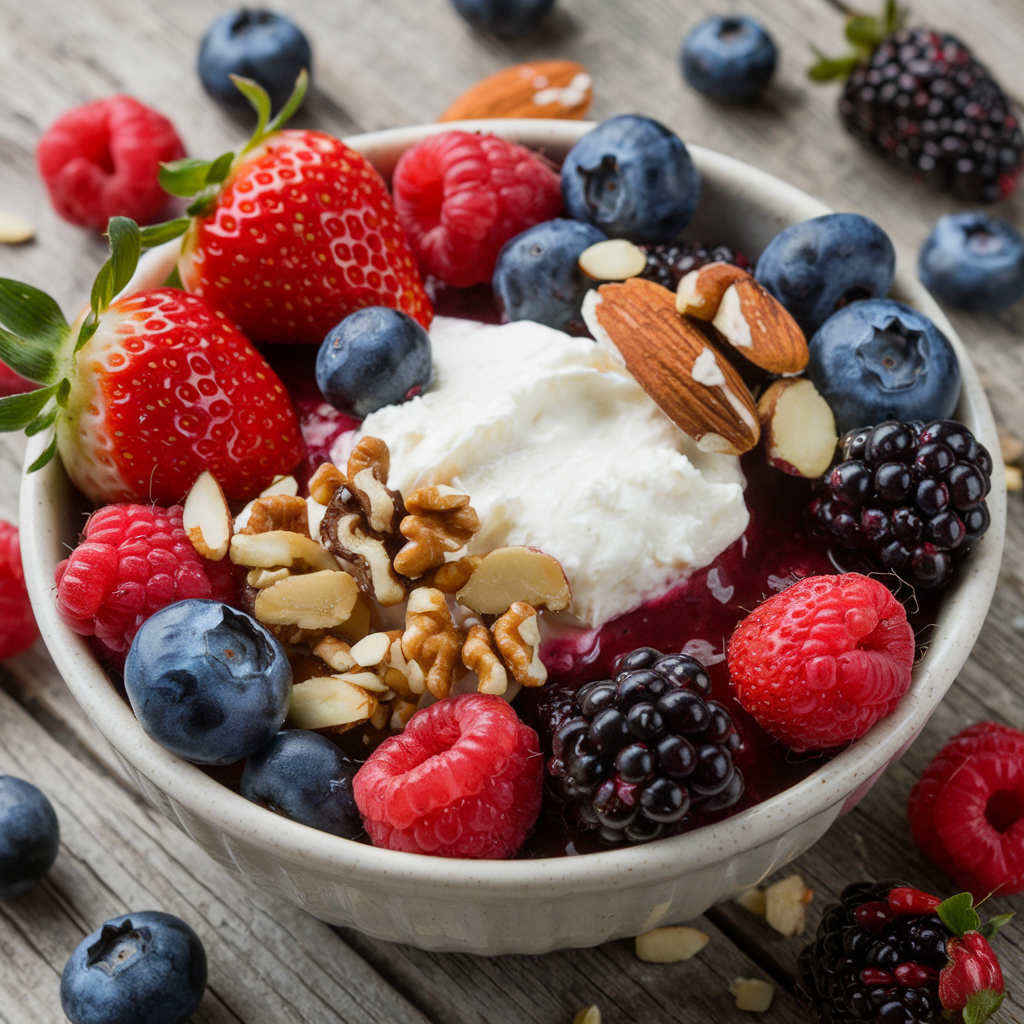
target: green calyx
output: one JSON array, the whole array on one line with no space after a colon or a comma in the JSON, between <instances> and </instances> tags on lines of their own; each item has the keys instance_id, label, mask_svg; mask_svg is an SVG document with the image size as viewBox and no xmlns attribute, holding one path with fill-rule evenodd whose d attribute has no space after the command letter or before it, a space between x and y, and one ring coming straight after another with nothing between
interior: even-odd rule
<instances>
[{"instance_id":1,"label":"green calyx","mask_svg":"<svg viewBox=\"0 0 1024 1024\"><path fill-rule=\"evenodd\" d=\"M998 993L990 989L985 989L974 994L963 1008L962 1013L963 1024L982 1024L998 1010L1002 1004L1005 997L1004 993Z\"/></svg>"},{"instance_id":2,"label":"green calyx","mask_svg":"<svg viewBox=\"0 0 1024 1024\"><path fill-rule=\"evenodd\" d=\"M808 70L809 77L816 81L827 81L848 77L857 65L868 60L874 50L885 37L898 31L904 24L908 11L898 6L896 0L886 0L884 11L880 18L855 13L842 6L847 15L845 34L847 40L853 47L853 52L839 58L828 58L814 47L817 62Z\"/></svg>"},{"instance_id":3,"label":"green calyx","mask_svg":"<svg viewBox=\"0 0 1024 1024\"><path fill-rule=\"evenodd\" d=\"M956 937L961 937L969 932L978 932L987 940L991 940L1001 928L1007 924L1013 917L1012 913L998 915L983 923L978 913L971 894L966 891L948 898L937 906L936 912L942 921Z\"/></svg>"}]
</instances>

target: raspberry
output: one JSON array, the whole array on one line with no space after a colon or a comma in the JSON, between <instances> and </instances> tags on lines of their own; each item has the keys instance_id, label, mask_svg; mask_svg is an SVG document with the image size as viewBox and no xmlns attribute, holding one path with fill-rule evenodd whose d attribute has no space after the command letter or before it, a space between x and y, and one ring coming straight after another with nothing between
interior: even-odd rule
<instances>
[{"instance_id":1,"label":"raspberry","mask_svg":"<svg viewBox=\"0 0 1024 1024\"><path fill-rule=\"evenodd\" d=\"M169 199L157 180L161 163L185 157L185 150L169 119L128 96L118 95L71 109L57 119L41 139L37 148L37 163L57 213L72 223L105 230L111 216L124 215L144 224L158 220Z\"/></svg>"},{"instance_id":2,"label":"raspberry","mask_svg":"<svg viewBox=\"0 0 1024 1024\"><path fill-rule=\"evenodd\" d=\"M452 287L466 287L491 280L499 250L506 241L536 224L555 218L563 208L559 173L536 154L519 145L490 136L481 136L460 131L450 131L429 137L402 155L393 177L394 203L424 273L431 274Z\"/></svg>"},{"instance_id":3,"label":"raspberry","mask_svg":"<svg viewBox=\"0 0 1024 1024\"><path fill-rule=\"evenodd\" d=\"M0 519L0 659L10 658L29 648L39 635L25 585L20 550L18 528Z\"/></svg>"},{"instance_id":4,"label":"raspberry","mask_svg":"<svg viewBox=\"0 0 1024 1024\"><path fill-rule=\"evenodd\" d=\"M963 730L946 744L915 784L908 802L908 817L913 837L924 854L979 900L993 891L1005 896L1024 890L1024 733L996 723L982 722Z\"/></svg>"},{"instance_id":5,"label":"raspberry","mask_svg":"<svg viewBox=\"0 0 1024 1024\"><path fill-rule=\"evenodd\" d=\"M212 597L212 587L203 562L182 527L182 508L119 504L100 509L88 518L81 541L71 555L56 566L57 608L63 619L78 634L95 637L102 655L120 669L137 630L154 612L178 600Z\"/></svg>"},{"instance_id":6,"label":"raspberry","mask_svg":"<svg viewBox=\"0 0 1024 1024\"><path fill-rule=\"evenodd\" d=\"M511 856L521 846L538 815L541 800L543 764L535 732L520 721L515 712L502 698L480 694L470 694L441 701L414 715L404 732L383 741L355 776L353 792L367 832L375 846L397 850L451 857L498 859Z\"/></svg>"},{"instance_id":7,"label":"raspberry","mask_svg":"<svg viewBox=\"0 0 1024 1024\"><path fill-rule=\"evenodd\" d=\"M764 602L738 625L728 645L728 664L737 699L767 732L797 751L825 749L852 742L892 711L909 686L915 653L914 637L903 608L882 584L858 573L806 578Z\"/></svg>"}]
</instances>

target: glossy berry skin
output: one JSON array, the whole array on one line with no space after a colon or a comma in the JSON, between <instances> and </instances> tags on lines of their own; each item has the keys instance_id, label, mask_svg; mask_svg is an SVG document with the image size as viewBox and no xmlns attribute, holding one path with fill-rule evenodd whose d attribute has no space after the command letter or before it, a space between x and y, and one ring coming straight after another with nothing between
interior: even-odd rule
<instances>
[{"instance_id":1,"label":"glossy berry skin","mask_svg":"<svg viewBox=\"0 0 1024 1024\"><path fill-rule=\"evenodd\" d=\"M168 196L157 180L160 163L185 157L185 148L168 118L128 96L118 95L68 110L42 136L36 150L38 167L55 209L66 221L105 232L111 216L126 216L144 225L158 220L166 212Z\"/></svg>"},{"instance_id":2,"label":"glossy berry skin","mask_svg":"<svg viewBox=\"0 0 1024 1024\"><path fill-rule=\"evenodd\" d=\"M285 105L290 95L301 70L312 71L312 51L308 40L299 28L285 16L266 10L243 9L219 16L213 23L202 40L198 56L198 73L204 89L221 106L240 113L252 113L249 103L231 80L231 74L253 80L267 90L274 112Z\"/></svg>"},{"instance_id":3,"label":"glossy berry skin","mask_svg":"<svg viewBox=\"0 0 1024 1024\"><path fill-rule=\"evenodd\" d=\"M359 767L326 737L310 731L297 729L280 732L265 746L247 759L240 783L240 792L243 797L281 815L313 828L349 839L355 839L363 834L363 825L352 791L352 780Z\"/></svg>"},{"instance_id":4,"label":"glossy berry skin","mask_svg":"<svg viewBox=\"0 0 1024 1024\"><path fill-rule=\"evenodd\" d=\"M363 309L351 314L328 333L318 352L315 369L317 384L325 400L342 412L361 419L386 405L399 404L427 391L433 379L430 339L425 329L408 315L392 309L378 306Z\"/></svg>"},{"instance_id":5,"label":"glossy berry skin","mask_svg":"<svg viewBox=\"0 0 1024 1024\"><path fill-rule=\"evenodd\" d=\"M577 335L585 331L581 310L583 299L595 282L583 273L578 264L579 255L590 246L607 239L603 233L591 225L576 221L558 218L535 226L507 241L499 253L492 281L495 297L506 319L510 321L529 320Z\"/></svg>"},{"instance_id":6,"label":"glossy berry skin","mask_svg":"<svg viewBox=\"0 0 1024 1024\"><path fill-rule=\"evenodd\" d=\"M0 775L0 900L13 899L34 887L51 868L56 859L59 846L59 825L53 806L44 794L31 783L9 775Z\"/></svg>"},{"instance_id":7,"label":"glossy berry skin","mask_svg":"<svg viewBox=\"0 0 1024 1024\"><path fill-rule=\"evenodd\" d=\"M960 396L961 378L957 356L949 340L927 316L903 304L886 299L871 299L851 304L832 315L809 340L810 357L806 373L835 415L837 429L841 433L891 420L906 422L947 419L953 416Z\"/></svg>"},{"instance_id":8,"label":"glossy berry skin","mask_svg":"<svg viewBox=\"0 0 1024 1024\"><path fill-rule=\"evenodd\" d=\"M669 244L640 246L647 256L647 266L640 276L675 291L685 275L712 262L723 262L738 266L745 270L750 268L750 262L744 254L723 245L713 245L701 242L681 241Z\"/></svg>"},{"instance_id":9,"label":"glossy berry skin","mask_svg":"<svg viewBox=\"0 0 1024 1024\"><path fill-rule=\"evenodd\" d=\"M975 993L985 990L997 994L1005 992L1005 982L999 961L985 937L977 932L969 932L961 937L950 939L946 947L950 961L940 974L939 985L939 995L942 1005L953 1013L964 1010Z\"/></svg>"},{"instance_id":10,"label":"glossy berry skin","mask_svg":"<svg viewBox=\"0 0 1024 1024\"><path fill-rule=\"evenodd\" d=\"M125 688L134 712L146 732L166 749L196 764L228 765L261 749L278 733L285 719L291 694L292 674L286 654L267 629L252 617L218 602L192 599L173 603L150 617L136 634L125 665Z\"/></svg>"},{"instance_id":11,"label":"glossy berry skin","mask_svg":"<svg viewBox=\"0 0 1024 1024\"><path fill-rule=\"evenodd\" d=\"M566 157L561 170L562 193L566 210L572 218L593 224L609 237L628 239L636 243L658 244L672 241L692 218L700 195L699 175L685 146L678 136L657 121L636 115L620 115L603 122L577 142Z\"/></svg>"},{"instance_id":12,"label":"glossy berry skin","mask_svg":"<svg viewBox=\"0 0 1024 1024\"><path fill-rule=\"evenodd\" d=\"M1011 305L1024 295L1024 237L1005 221L996 220L982 213L948 214L940 219L920 250L918 261L918 274L921 281L936 297L956 307L972 311L993 312Z\"/></svg>"},{"instance_id":13,"label":"glossy berry skin","mask_svg":"<svg viewBox=\"0 0 1024 1024\"><path fill-rule=\"evenodd\" d=\"M680 58L683 74L688 84L698 92L714 100L727 103L754 100L766 86L774 73L777 59L777 51L774 41L764 28L752 18L739 16L717 16L705 20L692 29L685 39Z\"/></svg>"},{"instance_id":14,"label":"glossy berry skin","mask_svg":"<svg viewBox=\"0 0 1024 1024\"><path fill-rule=\"evenodd\" d=\"M513 38L523 36L535 31L554 6L555 0L452 0L455 11L477 30L505 38Z\"/></svg>"},{"instance_id":15,"label":"glossy berry skin","mask_svg":"<svg viewBox=\"0 0 1024 1024\"><path fill-rule=\"evenodd\" d=\"M62 973L60 991L62 1008L70 1024L184 1024L199 1007L207 982L207 962L204 947L191 926L169 914L153 911L142 911L110 919L75 948Z\"/></svg>"},{"instance_id":16,"label":"glossy berry skin","mask_svg":"<svg viewBox=\"0 0 1024 1024\"><path fill-rule=\"evenodd\" d=\"M40 635L28 596L22 564L18 528L0 519L0 660L13 657L28 649Z\"/></svg>"},{"instance_id":17,"label":"glossy berry skin","mask_svg":"<svg viewBox=\"0 0 1024 1024\"><path fill-rule=\"evenodd\" d=\"M178 270L186 291L201 296L230 319L256 344L299 342L319 345L328 331L351 312L367 306L384 305L401 310L428 327L433 313L382 177L366 159L335 138L319 131L288 129L274 133L236 163L209 210L194 218L184 240Z\"/></svg>"},{"instance_id":18,"label":"glossy berry skin","mask_svg":"<svg viewBox=\"0 0 1024 1024\"><path fill-rule=\"evenodd\" d=\"M892 282L895 270L895 250L887 234L869 218L854 213L833 213L810 219L788 227L773 238L758 260L755 276L759 282L787 308L808 338L836 311L858 300L886 297Z\"/></svg>"}]
</instances>

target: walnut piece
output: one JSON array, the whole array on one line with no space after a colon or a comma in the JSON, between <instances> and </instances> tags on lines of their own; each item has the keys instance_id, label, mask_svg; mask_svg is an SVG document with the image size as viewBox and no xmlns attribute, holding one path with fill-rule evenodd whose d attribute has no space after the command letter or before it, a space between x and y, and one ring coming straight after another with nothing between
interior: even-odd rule
<instances>
[{"instance_id":1,"label":"walnut piece","mask_svg":"<svg viewBox=\"0 0 1024 1024\"><path fill-rule=\"evenodd\" d=\"M458 559L446 562L426 574L417 581L420 585L440 590L446 594L454 594L463 589L483 560L483 556L475 555L466 555Z\"/></svg>"},{"instance_id":2,"label":"walnut piece","mask_svg":"<svg viewBox=\"0 0 1024 1024\"><path fill-rule=\"evenodd\" d=\"M449 695L462 649L462 632L454 625L444 594L433 588L417 588L410 594L406 614L406 627L401 639L401 651L405 658L416 665L424 677L426 687L433 696L441 700ZM415 693L414 674L409 677Z\"/></svg>"},{"instance_id":3,"label":"walnut piece","mask_svg":"<svg viewBox=\"0 0 1024 1024\"><path fill-rule=\"evenodd\" d=\"M493 639L489 630L483 624L474 624L469 630L462 651L462 661L466 668L476 672L479 680L478 691L487 694L501 695L506 692L508 683L508 674L495 648Z\"/></svg>"},{"instance_id":4,"label":"walnut piece","mask_svg":"<svg viewBox=\"0 0 1024 1024\"><path fill-rule=\"evenodd\" d=\"M446 553L454 552L465 546L480 529L479 517L469 504L470 496L445 485L429 485L416 490L405 499L405 506L409 514L400 521L400 532L408 541L394 558L395 570L411 579L444 565Z\"/></svg>"},{"instance_id":5,"label":"walnut piece","mask_svg":"<svg viewBox=\"0 0 1024 1024\"><path fill-rule=\"evenodd\" d=\"M266 497L261 497L252 502L249 516L245 524L238 532L242 534L260 534L280 530L294 533L310 538L307 506L305 500L296 496L287 494L277 494Z\"/></svg>"},{"instance_id":6,"label":"walnut piece","mask_svg":"<svg viewBox=\"0 0 1024 1024\"><path fill-rule=\"evenodd\" d=\"M401 494L386 487L390 465L390 454L385 441L375 437L363 437L350 454L347 466L348 487L360 503L370 529L378 534L395 535L404 512Z\"/></svg>"},{"instance_id":7,"label":"walnut piece","mask_svg":"<svg viewBox=\"0 0 1024 1024\"><path fill-rule=\"evenodd\" d=\"M547 680L547 670L539 656L540 634L536 609L525 602L517 601L493 624L493 631L496 645L515 680L525 687L541 687Z\"/></svg>"},{"instance_id":8,"label":"walnut piece","mask_svg":"<svg viewBox=\"0 0 1024 1024\"><path fill-rule=\"evenodd\" d=\"M309 481L309 488L310 496L321 505L328 505L336 489L346 483L344 475L338 467L331 463L322 463L313 474Z\"/></svg>"}]
</instances>

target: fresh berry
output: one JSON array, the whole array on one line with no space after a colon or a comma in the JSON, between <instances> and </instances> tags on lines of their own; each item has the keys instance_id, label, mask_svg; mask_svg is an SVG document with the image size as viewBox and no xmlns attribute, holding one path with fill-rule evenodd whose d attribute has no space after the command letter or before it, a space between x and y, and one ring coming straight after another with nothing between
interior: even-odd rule
<instances>
[{"instance_id":1,"label":"fresh berry","mask_svg":"<svg viewBox=\"0 0 1024 1024\"><path fill-rule=\"evenodd\" d=\"M106 922L77 946L64 968L60 988L62 1008L70 1024L184 1024L198 1008L206 986L207 962L203 945L193 929L176 917L162 912L146 911L121 916Z\"/></svg>"},{"instance_id":2,"label":"fresh berry","mask_svg":"<svg viewBox=\"0 0 1024 1024\"><path fill-rule=\"evenodd\" d=\"M558 173L538 155L517 144L496 137L453 130L430 136L405 152L399 160L393 178L394 203L422 270L452 287L466 287L491 280L500 248L509 240L534 225L556 218L562 207Z\"/></svg>"},{"instance_id":3,"label":"fresh berry","mask_svg":"<svg viewBox=\"0 0 1024 1024\"><path fill-rule=\"evenodd\" d=\"M984 936L977 932L969 932L958 938L951 938L946 945L950 961L941 972L939 982L939 996L942 1006L952 1014L964 1011L980 993L989 993L997 998L995 1008L1003 1001L998 997L1003 993L1005 984L1000 964L997 957ZM972 1019L977 1021L979 1015L973 1014Z\"/></svg>"},{"instance_id":4,"label":"fresh berry","mask_svg":"<svg viewBox=\"0 0 1024 1024\"><path fill-rule=\"evenodd\" d=\"M21 394L34 389L39 385L23 377L4 363L0 362L0 397Z\"/></svg>"},{"instance_id":5,"label":"fresh berry","mask_svg":"<svg viewBox=\"0 0 1024 1024\"><path fill-rule=\"evenodd\" d=\"M278 733L285 719L291 694L292 674L286 654L269 631L252 617L218 602L192 599L173 602L147 619L135 636L124 668L125 689L136 716L148 735L176 755L198 764L226 765L259 751Z\"/></svg>"},{"instance_id":6,"label":"fresh berry","mask_svg":"<svg viewBox=\"0 0 1024 1024\"><path fill-rule=\"evenodd\" d=\"M452 0L455 11L476 29L505 38L513 38L523 36L535 31L554 6L555 0Z\"/></svg>"},{"instance_id":7,"label":"fresh berry","mask_svg":"<svg viewBox=\"0 0 1024 1024\"><path fill-rule=\"evenodd\" d=\"M38 637L39 633L27 592L21 558L18 528L0 519L0 659L10 658L28 649Z\"/></svg>"},{"instance_id":8,"label":"fresh berry","mask_svg":"<svg viewBox=\"0 0 1024 1024\"><path fill-rule=\"evenodd\" d=\"M807 577L762 603L737 626L728 644L728 664L732 686L739 702L767 732L796 751L831 749L856 740L894 709L910 684L915 654L914 635L903 607L883 584L855 572L842 575Z\"/></svg>"},{"instance_id":9,"label":"fresh berry","mask_svg":"<svg viewBox=\"0 0 1024 1024\"><path fill-rule=\"evenodd\" d=\"M946 585L969 547L986 531L991 520L984 500L990 488L992 459L963 424L942 419L923 426L892 421L849 432L840 442L841 460L822 479L810 510L818 531L850 549L866 551L882 569L892 571L916 587L935 588Z\"/></svg>"},{"instance_id":10,"label":"fresh berry","mask_svg":"<svg viewBox=\"0 0 1024 1024\"><path fill-rule=\"evenodd\" d=\"M1005 221L996 220L983 213L964 213L942 216L921 248L918 261L918 274L922 283L939 298L959 308L977 311L997 311L1018 301L1024 294L1024 237Z\"/></svg>"},{"instance_id":11,"label":"fresh berry","mask_svg":"<svg viewBox=\"0 0 1024 1024\"><path fill-rule=\"evenodd\" d=\"M709 698L711 679L701 662L684 654L663 655L652 648L638 648L618 660L615 678L588 682L573 695L572 705L553 721L552 754L548 767L552 792L586 828L596 828L606 842L640 842L656 838L666 827L683 821L693 807L716 812L734 805L744 793L744 779L732 756L743 744L726 709Z\"/></svg>"},{"instance_id":12,"label":"fresh berry","mask_svg":"<svg viewBox=\"0 0 1024 1024\"><path fill-rule=\"evenodd\" d=\"M539 813L542 791L542 765L536 733L522 723L508 703L496 696L470 694L446 699L416 713L402 733L386 739L359 770L354 781L355 798L367 832L376 847L450 857L498 859L512 856L524 841Z\"/></svg>"},{"instance_id":13,"label":"fresh berry","mask_svg":"<svg viewBox=\"0 0 1024 1024\"><path fill-rule=\"evenodd\" d=\"M59 825L52 804L38 788L24 780L8 775L0 775L0 900L13 899L34 887L51 868L57 856L59 845Z\"/></svg>"},{"instance_id":14,"label":"fresh berry","mask_svg":"<svg viewBox=\"0 0 1024 1024\"><path fill-rule=\"evenodd\" d=\"M908 814L912 835L923 852L978 900L993 892L1007 896L1024 890L1024 733L995 723L983 722L965 729L946 744L915 784L909 799Z\"/></svg>"},{"instance_id":15,"label":"fresh berry","mask_svg":"<svg viewBox=\"0 0 1024 1024\"><path fill-rule=\"evenodd\" d=\"M774 237L757 262L756 279L785 306L809 338L836 311L858 300L886 297L895 273L895 250L887 234L869 218L854 213L835 213L821 216L792 225Z\"/></svg>"},{"instance_id":16,"label":"fresh berry","mask_svg":"<svg viewBox=\"0 0 1024 1024\"><path fill-rule=\"evenodd\" d=\"M278 733L268 744L247 759L240 783L240 794L252 802L305 825L350 839L363 835L363 825L352 791L352 780L358 767L327 737L305 730L293 729Z\"/></svg>"},{"instance_id":17,"label":"fresh berry","mask_svg":"<svg viewBox=\"0 0 1024 1024\"><path fill-rule=\"evenodd\" d=\"M950 418L954 413L960 396L961 378L957 356L949 340L929 318L905 304L886 299L871 299L849 304L831 316L809 340L810 357L806 373L834 413L839 434L864 426L871 426L888 420L919 421Z\"/></svg>"},{"instance_id":18,"label":"fresh berry","mask_svg":"<svg viewBox=\"0 0 1024 1024\"><path fill-rule=\"evenodd\" d=\"M718 102L743 102L755 99L767 85L775 70L777 55L775 43L765 29L752 18L740 16L717 16L706 19L689 32L684 42L680 59L685 80L696 91Z\"/></svg>"},{"instance_id":19,"label":"fresh berry","mask_svg":"<svg viewBox=\"0 0 1024 1024\"><path fill-rule=\"evenodd\" d=\"M723 245L713 246L705 243L684 241L665 245L644 245L640 247L647 255L647 266L640 276L675 291L685 275L712 262L723 262L738 266L742 269L749 269L750 263L746 256Z\"/></svg>"},{"instance_id":20,"label":"fresh berry","mask_svg":"<svg viewBox=\"0 0 1024 1024\"><path fill-rule=\"evenodd\" d=\"M390 308L377 306L363 309L349 315L327 334L318 352L315 371L318 386L325 400L343 413L362 418L387 405L398 404L425 392L433 380L430 339L422 325L406 314Z\"/></svg>"},{"instance_id":21,"label":"fresh berry","mask_svg":"<svg viewBox=\"0 0 1024 1024\"><path fill-rule=\"evenodd\" d=\"M37 163L55 209L65 219L76 224L105 231L112 216L125 216L145 225L158 219L168 206L168 196L157 180L161 162L183 159L186 152L172 124L161 114L127 96L119 95L77 107L63 114L42 137L37 147Z\"/></svg>"},{"instance_id":22,"label":"fresh berry","mask_svg":"<svg viewBox=\"0 0 1024 1024\"><path fill-rule=\"evenodd\" d=\"M579 267L578 258L590 246L605 240L605 235L591 225L565 219L556 219L536 225L505 243L498 256L492 281L495 297L504 315L509 321L530 320L576 335L585 333L581 309L583 298L594 283Z\"/></svg>"},{"instance_id":23,"label":"fresh berry","mask_svg":"<svg viewBox=\"0 0 1024 1024\"><path fill-rule=\"evenodd\" d=\"M304 69L311 74L312 52L308 40L299 28L285 16L268 10L243 9L219 16L213 23L202 40L198 57L198 73L204 89L215 100L227 109L243 113L252 112L249 103L231 79L232 74L255 81L267 92L275 111L284 106L290 97L297 78Z\"/></svg>"},{"instance_id":24,"label":"fresh berry","mask_svg":"<svg viewBox=\"0 0 1024 1024\"><path fill-rule=\"evenodd\" d=\"M585 135L574 145L564 160L561 173L562 193L567 212L575 219L593 224L610 237L623 237L636 243L658 244L671 242L689 222L696 208L700 191L699 174L685 146L678 136L657 121L637 115L621 115L607 120Z\"/></svg>"}]
</instances>

